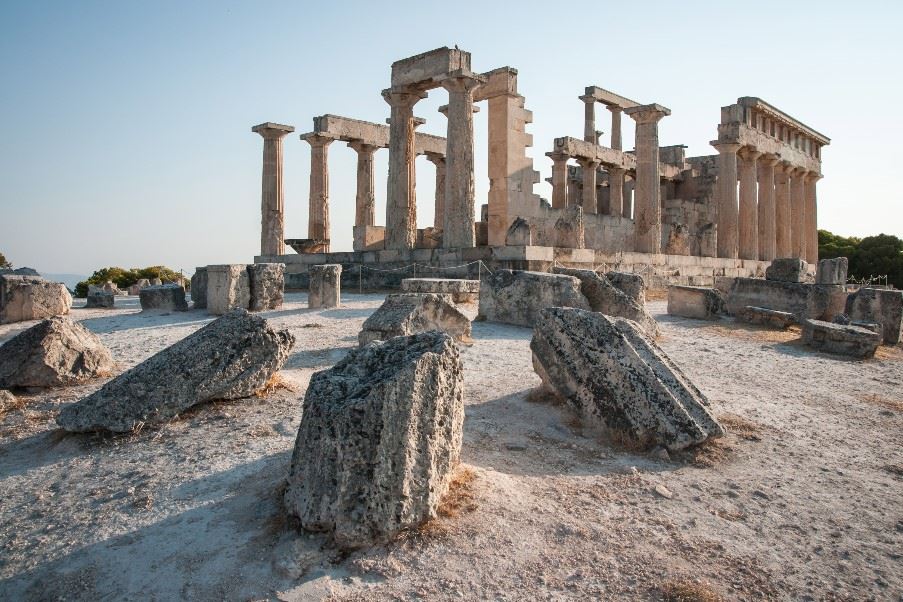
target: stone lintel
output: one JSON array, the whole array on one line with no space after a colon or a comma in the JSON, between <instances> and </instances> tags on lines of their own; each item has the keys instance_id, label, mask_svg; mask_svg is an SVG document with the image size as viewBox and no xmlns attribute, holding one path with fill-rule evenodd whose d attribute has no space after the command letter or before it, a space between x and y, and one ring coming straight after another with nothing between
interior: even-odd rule
<instances>
[{"instance_id":1,"label":"stone lintel","mask_svg":"<svg viewBox=\"0 0 903 602\"><path fill-rule=\"evenodd\" d=\"M637 102L597 86L586 86L584 95L591 96L597 101L609 107L615 107L625 109L640 106L640 103Z\"/></svg>"},{"instance_id":2,"label":"stone lintel","mask_svg":"<svg viewBox=\"0 0 903 602\"><path fill-rule=\"evenodd\" d=\"M345 142L358 142L380 148L388 148L389 142L389 126L380 124L328 114L314 118L314 125L315 133L326 135ZM420 133L415 133L415 153L420 154L431 152L446 155L446 139L443 137ZM420 119L420 124L424 123L424 120ZM414 118L416 122L420 118Z\"/></svg>"},{"instance_id":3,"label":"stone lintel","mask_svg":"<svg viewBox=\"0 0 903 602\"><path fill-rule=\"evenodd\" d=\"M455 71L463 70L469 72L471 67L471 53L457 49L442 47L433 50L396 61L391 65L391 84L393 88L409 86L416 86L425 89L437 87L440 85L439 79Z\"/></svg>"},{"instance_id":4,"label":"stone lintel","mask_svg":"<svg viewBox=\"0 0 903 602\"><path fill-rule=\"evenodd\" d=\"M288 125L280 124L272 122L266 122L254 126L250 129L254 133L258 133L262 135L265 135L269 133L283 132L283 136L295 131L295 127Z\"/></svg>"},{"instance_id":5,"label":"stone lintel","mask_svg":"<svg viewBox=\"0 0 903 602\"><path fill-rule=\"evenodd\" d=\"M745 147L751 147L762 153L779 156L785 161L802 170L821 173L821 161L799 149L793 147L756 129L749 127L742 123L728 123L718 125L718 140L710 142L714 146L721 144L738 144Z\"/></svg>"},{"instance_id":6,"label":"stone lintel","mask_svg":"<svg viewBox=\"0 0 903 602\"><path fill-rule=\"evenodd\" d=\"M811 138L812 138L821 145L829 145L831 140L829 138L758 97L740 97L737 102L744 107L755 109Z\"/></svg>"},{"instance_id":7,"label":"stone lintel","mask_svg":"<svg viewBox=\"0 0 903 602\"><path fill-rule=\"evenodd\" d=\"M554 138L554 148L553 153L563 154L578 160L586 159L593 160L599 160L603 165L623 168L629 170L634 170L636 166L636 156L618 150L600 146L590 142L571 137Z\"/></svg>"}]
</instances>

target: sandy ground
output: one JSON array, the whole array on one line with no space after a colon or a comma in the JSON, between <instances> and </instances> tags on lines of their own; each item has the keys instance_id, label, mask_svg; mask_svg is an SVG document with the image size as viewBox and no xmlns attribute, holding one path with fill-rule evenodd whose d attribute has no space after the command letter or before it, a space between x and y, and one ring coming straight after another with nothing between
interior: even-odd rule
<instances>
[{"instance_id":1,"label":"sandy ground","mask_svg":"<svg viewBox=\"0 0 903 602\"><path fill-rule=\"evenodd\" d=\"M55 413L103 383L22 395L22 406L0 417L0 600L410 600L673 599L680 590L696 596L685 599L790 600L902 600L903 584L903 351L884 347L873 361L857 362L811 352L796 341L798 335L669 317L662 302L649 303L664 332L659 343L708 396L732 434L697 453L668 458L621 449L587 431L565 410L529 394L539 381L531 369L528 329L475 322L473 344L463 349L467 389L462 464L442 517L388 545L347 553L333 551L323 537L300 533L281 511L280 494L300 416L300 402L312 372L331 366L355 344L360 324L382 301L379 295L347 295L340 309L308 311L304 295L289 295L285 308L264 314L278 326L290 328L298 341L282 374L286 387L244 401L204 405L162 427L127 436L66 435L55 428ZM129 297L115 310L73 309L72 315L104 340L123 369L133 365L212 320L202 311L146 316ZM0 326L0 343L31 324Z\"/></svg>"}]
</instances>

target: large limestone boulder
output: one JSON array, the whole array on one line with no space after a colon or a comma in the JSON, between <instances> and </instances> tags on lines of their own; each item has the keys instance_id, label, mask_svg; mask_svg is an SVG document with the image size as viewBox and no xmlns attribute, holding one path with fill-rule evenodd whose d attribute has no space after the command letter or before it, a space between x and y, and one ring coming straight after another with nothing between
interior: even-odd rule
<instances>
[{"instance_id":1,"label":"large limestone boulder","mask_svg":"<svg viewBox=\"0 0 903 602\"><path fill-rule=\"evenodd\" d=\"M284 278L285 264L279 263L255 263L247 266L250 289L249 310L254 311L262 311L276 309L283 305L284 297Z\"/></svg>"},{"instance_id":2,"label":"large limestone boulder","mask_svg":"<svg viewBox=\"0 0 903 602\"><path fill-rule=\"evenodd\" d=\"M853 321L868 322L874 322L882 325L882 334L884 343L891 345L897 344L901 338L901 323L903 323L903 291L889 289L861 288L856 292L847 296L845 312Z\"/></svg>"},{"instance_id":3,"label":"large limestone boulder","mask_svg":"<svg viewBox=\"0 0 903 602\"><path fill-rule=\"evenodd\" d=\"M338 307L340 303L342 266L338 264L313 265L309 269L309 288L308 305L310 309L321 308L331 308Z\"/></svg>"},{"instance_id":4,"label":"large limestone boulder","mask_svg":"<svg viewBox=\"0 0 903 602\"><path fill-rule=\"evenodd\" d=\"M645 306L645 299L646 283L642 276L633 273L617 272L612 271L604 274L605 278L618 289L632 299L641 306Z\"/></svg>"},{"instance_id":5,"label":"large limestone boulder","mask_svg":"<svg viewBox=\"0 0 903 602\"><path fill-rule=\"evenodd\" d=\"M797 316L791 313L771 309L752 306L747 306L737 311L735 318L742 322L785 330L791 326L798 323Z\"/></svg>"},{"instance_id":6,"label":"large limestone boulder","mask_svg":"<svg viewBox=\"0 0 903 602\"><path fill-rule=\"evenodd\" d=\"M802 339L805 344L815 349L829 353L845 355L862 359L872 357L882 341L881 333L855 325L844 325L817 320L807 319L802 322Z\"/></svg>"},{"instance_id":7,"label":"large limestone boulder","mask_svg":"<svg viewBox=\"0 0 903 602\"><path fill-rule=\"evenodd\" d=\"M102 290L89 292L86 298L86 308L114 308L115 296L112 292L109 292Z\"/></svg>"},{"instance_id":8,"label":"large limestone boulder","mask_svg":"<svg viewBox=\"0 0 903 602\"><path fill-rule=\"evenodd\" d=\"M206 266L201 267L196 267L195 271L191 278L190 292L192 301L192 307L195 309L207 309L207 295L208 279Z\"/></svg>"},{"instance_id":9,"label":"large limestone boulder","mask_svg":"<svg viewBox=\"0 0 903 602\"><path fill-rule=\"evenodd\" d=\"M573 307L590 310L589 302L581 291L581 281L574 276L515 270L499 270L481 279L478 316L489 321L532 327L539 318L540 311L548 307Z\"/></svg>"},{"instance_id":10,"label":"large limestone boulder","mask_svg":"<svg viewBox=\"0 0 903 602\"><path fill-rule=\"evenodd\" d=\"M289 513L298 517L306 530L330 532L339 546L356 547L386 540L404 528L413 527L434 516L441 498L447 491L451 474L458 461L462 440L463 416L463 366L455 343L449 335L434 331L372 344L353 351L331 369L315 373L305 394L302 418L295 446L284 501Z\"/></svg>"},{"instance_id":11,"label":"large limestone boulder","mask_svg":"<svg viewBox=\"0 0 903 602\"><path fill-rule=\"evenodd\" d=\"M385 341L397 336L405 336L433 330L445 332L458 341L470 338L471 332L471 322L452 302L449 295L425 293L388 294L383 304L364 323L358 336L359 344L363 346L373 341Z\"/></svg>"},{"instance_id":12,"label":"large limestone boulder","mask_svg":"<svg viewBox=\"0 0 903 602\"><path fill-rule=\"evenodd\" d=\"M97 336L79 323L66 316L59 316L44 320L12 338L0 347L0 388L27 387L49 387L79 384L94 378L111 375L115 369L115 364L109 351Z\"/></svg>"},{"instance_id":13,"label":"large limestone boulder","mask_svg":"<svg viewBox=\"0 0 903 602\"><path fill-rule=\"evenodd\" d=\"M250 305L250 282L246 264L221 264L207 266L207 276L206 299L208 312L217 315L223 315L236 308L248 309Z\"/></svg>"},{"instance_id":14,"label":"large limestone boulder","mask_svg":"<svg viewBox=\"0 0 903 602\"><path fill-rule=\"evenodd\" d=\"M143 288L139 292L139 299L142 311L183 311L188 309L184 287L173 284L168 284L164 285L154 285Z\"/></svg>"},{"instance_id":15,"label":"large limestone boulder","mask_svg":"<svg viewBox=\"0 0 903 602\"><path fill-rule=\"evenodd\" d=\"M668 287L667 312L670 315L707 320L718 320L725 313L724 304L720 291L712 288L672 285Z\"/></svg>"},{"instance_id":16,"label":"large limestone boulder","mask_svg":"<svg viewBox=\"0 0 903 602\"><path fill-rule=\"evenodd\" d=\"M775 258L766 269L765 276L766 280L796 283L804 282L806 277L808 264L804 260L797 258Z\"/></svg>"},{"instance_id":17,"label":"large limestone boulder","mask_svg":"<svg viewBox=\"0 0 903 602\"><path fill-rule=\"evenodd\" d=\"M579 279L581 283L581 292L587 300L592 311L598 312L611 316L627 318L640 324L650 336L654 337L658 336L659 330L656 322L643 306L617 288L605 277L592 270L575 269L560 267L556 267L553 271L557 274L563 274L573 276Z\"/></svg>"},{"instance_id":18,"label":"large limestone boulder","mask_svg":"<svg viewBox=\"0 0 903 602\"><path fill-rule=\"evenodd\" d=\"M823 259L818 262L816 270L815 283L823 285L846 285L848 274L848 258L844 257L836 257L838 258Z\"/></svg>"},{"instance_id":19,"label":"large limestone boulder","mask_svg":"<svg viewBox=\"0 0 903 602\"><path fill-rule=\"evenodd\" d=\"M7 323L48 318L54 316L68 314L73 299L64 284L48 281L40 277L16 275L1 275L0 280L0 323Z\"/></svg>"},{"instance_id":20,"label":"large limestone boulder","mask_svg":"<svg viewBox=\"0 0 903 602\"><path fill-rule=\"evenodd\" d=\"M535 326L531 346L534 369L542 379L544 388L566 402L587 422L640 446L660 445L672 449L681 449L724 434L723 429L709 412L707 399L636 323L622 318L612 318L598 313L566 308L550 308L543 311Z\"/></svg>"},{"instance_id":21,"label":"large limestone boulder","mask_svg":"<svg viewBox=\"0 0 903 602\"><path fill-rule=\"evenodd\" d=\"M175 417L193 405L208 401L245 398L260 390L284 363L294 343L294 338L287 330L275 331L263 318L249 314L245 309L238 309L218 319L117 377L89 396L63 409L56 421L63 429L76 432L101 430L127 432L146 424L153 424Z\"/></svg>"}]
</instances>

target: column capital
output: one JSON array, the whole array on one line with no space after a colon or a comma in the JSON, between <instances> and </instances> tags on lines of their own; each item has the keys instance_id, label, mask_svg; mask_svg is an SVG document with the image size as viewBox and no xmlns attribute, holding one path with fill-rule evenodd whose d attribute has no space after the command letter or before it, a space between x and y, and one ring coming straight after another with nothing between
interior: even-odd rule
<instances>
[{"instance_id":1,"label":"column capital","mask_svg":"<svg viewBox=\"0 0 903 602\"><path fill-rule=\"evenodd\" d=\"M614 166L606 166L606 170L609 172L610 176L625 176L627 170L623 168Z\"/></svg>"},{"instance_id":2,"label":"column capital","mask_svg":"<svg viewBox=\"0 0 903 602\"><path fill-rule=\"evenodd\" d=\"M427 97L427 93L415 88L389 88L383 90L381 93L385 101L392 107L402 107L411 109L418 101Z\"/></svg>"},{"instance_id":3,"label":"column capital","mask_svg":"<svg viewBox=\"0 0 903 602\"><path fill-rule=\"evenodd\" d=\"M442 154L428 151L424 153L427 159L432 163L437 166L446 162L446 157Z\"/></svg>"},{"instance_id":4,"label":"column capital","mask_svg":"<svg viewBox=\"0 0 903 602\"><path fill-rule=\"evenodd\" d=\"M566 161L570 159L570 155L563 152L557 151L553 151L545 153L546 156L550 158L554 162Z\"/></svg>"},{"instance_id":5,"label":"column capital","mask_svg":"<svg viewBox=\"0 0 903 602\"><path fill-rule=\"evenodd\" d=\"M737 154L742 147L742 145L736 142L722 141L714 140L716 141L710 141L710 145L714 147L719 153L724 154Z\"/></svg>"},{"instance_id":6,"label":"column capital","mask_svg":"<svg viewBox=\"0 0 903 602\"><path fill-rule=\"evenodd\" d=\"M300 139L306 141L313 147L322 146L320 147L325 147L332 143L336 138L330 135L314 132L313 132L300 135Z\"/></svg>"},{"instance_id":7,"label":"column capital","mask_svg":"<svg viewBox=\"0 0 903 602\"><path fill-rule=\"evenodd\" d=\"M807 171L803 177L812 182L815 182L823 178L823 175L818 172L812 171Z\"/></svg>"},{"instance_id":8,"label":"column capital","mask_svg":"<svg viewBox=\"0 0 903 602\"><path fill-rule=\"evenodd\" d=\"M792 173L796 168L792 164L785 160L781 160L776 166L776 169L784 174L788 175L792 175Z\"/></svg>"},{"instance_id":9,"label":"column capital","mask_svg":"<svg viewBox=\"0 0 903 602\"><path fill-rule=\"evenodd\" d=\"M272 138L279 139L295 131L293 126L270 122L267 122L253 126L251 132L260 134L263 138Z\"/></svg>"},{"instance_id":10,"label":"column capital","mask_svg":"<svg viewBox=\"0 0 903 602\"><path fill-rule=\"evenodd\" d=\"M584 169L597 169L601 165L601 161L597 158L593 158L577 157L576 160L580 166Z\"/></svg>"},{"instance_id":11,"label":"column capital","mask_svg":"<svg viewBox=\"0 0 903 602\"><path fill-rule=\"evenodd\" d=\"M745 146L740 149L739 154L743 160L751 162L755 162L763 153L751 147Z\"/></svg>"},{"instance_id":12,"label":"column capital","mask_svg":"<svg viewBox=\"0 0 903 602\"><path fill-rule=\"evenodd\" d=\"M671 114L670 109L656 103L651 104L642 105L625 109L624 112L638 123L656 123L664 117Z\"/></svg>"},{"instance_id":13,"label":"column capital","mask_svg":"<svg viewBox=\"0 0 903 602\"><path fill-rule=\"evenodd\" d=\"M619 113L623 111L622 107L618 105L606 105L607 109L614 114Z\"/></svg>"},{"instance_id":14,"label":"column capital","mask_svg":"<svg viewBox=\"0 0 903 602\"><path fill-rule=\"evenodd\" d=\"M578 99L582 101L586 104L594 104L596 101L595 97L591 95L583 94L585 95L578 96Z\"/></svg>"},{"instance_id":15,"label":"column capital","mask_svg":"<svg viewBox=\"0 0 903 602\"><path fill-rule=\"evenodd\" d=\"M438 107L437 111L447 117L448 115L448 111L449 105L445 104ZM478 105L474 104L471 111L475 114L480 112L480 108Z\"/></svg>"},{"instance_id":16,"label":"column capital","mask_svg":"<svg viewBox=\"0 0 903 602\"><path fill-rule=\"evenodd\" d=\"M488 78L476 73L463 69L459 69L450 72L442 78L439 82L441 86L450 92L472 92L488 81Z\"/></svg>"},{"instance_id":17,"label":"column capital","mask_svg":"<svg viewBox=\"0 0 903 602\"><path fill-rule=\"evenodd\" d=\"M360 154L371 154L382 147L376 146L378 145L369 144L359 140L347 142L347 146L355 151Z\"/></svg>"},{"instance_id":18,"label":"column capital","mask_svg":"<svg viewBox=\"0 0 903 602\"><path fill-rule=\"evenodd\" d=\"M761 157L759 158L759 162L765 166L769 167L773 167L780 163L781 159L778 155L763 153Z\"/></svg>"}]
</instances>

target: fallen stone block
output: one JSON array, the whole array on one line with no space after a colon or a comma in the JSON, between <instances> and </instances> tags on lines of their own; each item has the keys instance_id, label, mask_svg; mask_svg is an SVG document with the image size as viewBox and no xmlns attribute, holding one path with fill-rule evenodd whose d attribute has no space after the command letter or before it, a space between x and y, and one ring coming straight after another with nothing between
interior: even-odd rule
<instances>
[{"instance_id":1,"label":"fallen stone block","mask_svg":"<svg viewBox=\"0 0 903 602\"><path fill-rule=\"evenodd\" d=\"M725 434L723 429L709 412L707 399L655 343L635 322L577 309L555 307L543 310L535 326L531 346L534 369L543 381L543 387L565 402L590 424L642 447L662 446L672 450L685 448Z\"/></svg>"},{"instance_id":2,"label":"fallen stone block","mask_svg":"<svg viewBox=\"0 0 903 602\"><path fill-rule=\"evenodd\" d=\"M282 307L284 299L284 278L285 264L279 263L256 263L247 265L250 288L249 310L254 311L262 311L275 309Z\"/></svg>"},{"instance_id":3,"label":"fallen stone block","mask_svg":"<svg viewBox=\"0 0 903 602\"><path fill-rule=\"evenodd\" d=\"M480 280L474 280L429 278L408 278L401 281L401 290L410 293L430 293L450 295L455 303L463 303L476 302L479 298Z\"/></svg>"},{"instance_id":4,"label":"fallen stone block","mask_svg":"<svg viewBox=\"0 0 903 602\"><path fill-rule=\"evenodd\" d=\"M581 283L580 290L588 302L591 310L611 316L627 318L640 324L650 336L657 337L659 332L657 323L643 306L617 288L605 277L592 270L575 269L560 267L556 267L553 271L557 274L564 274L578 278Z\"/></svg>"},{"instance_id":5,"label":"fallen stone block","mask_svg":"<svg viewBox=\"0 0 903 602\"><path fill-rule=\"evenodd\" d=\"M358 336L359 344L363 346L373 341L385 341L397 336L407 336L432 330L445 332L458 341L469 339L471 332L471 322L451 301L451 296L428 293L389 294L383 303L364 323Z\"/></svg>"},{"instance_id":6,"label":"fallen stone block","mask_svg":"<svg viewBox=\"0 0 903 602\"><path fill-rule=\"evenodd\" d=\"M183 311L188 309L184 288L179 285L167 284L165 285L154 285L146 287L140 290L139 295L139 299L142 311Z\"/></svg>"},{"instance_id":7,"label":"fallen stone block","mask_svg":"<svg viewBox=\"0 0 903 602\"><path fill-rule=\"evenodd\" d=\"M671 285L668 289L668 299L667 310L668 314L684 317L707 320L718 320L725 312L724 301L718 289L711 288Z\"/></svg>"},{"instance_id":8,"label":"fallen stone block","mask_svg":"<svg viewBox=\"0 0 903 602\"><path fill-rule=\"evenodd\" d=\"M770 265L766 268L765 275L766 280L782 282L801 283L805 281L808 265L804 260L797 258L778 258L773 260Z\"/></svg>"},{"instance_id":9,"label":"fallen stone block","mask_svg":"<svg viewBox=\"0 0 903 602\"><path fill-rule=\"evenodd\" d=\"M540 312L546 307L573 307L590 310L589 302L581 291L581 281L573 276L525 271L498 270L481 280L478 316L489 321L532 327L539 318Z\"/></svg>"},{"instance_id":10,"label":"fallen stone block","mask_svg":"<svg viewBox=\"0 0 903 602\"><path fill-rule=\"evenodd\" d=\"M750 306L767 308L794 314L799 322L806 318L829 320L842 311L847 295L844 287L807 284L738 277L734 279L726 299L726 309L729 314L735 315L745 307Z\"/></svg>"},{"instance_id":11,"label":"fallen stone block","mask_svg":"<svg viewBox=\"0 0 903 602\"><path fill-rule=\"evenodd\" d=\"M818 262L816 270L815 283L825 285L846 285L848 274L848 260L845 256L831 259L823 259Z\"/></svg>"},{"instance_id":12,"label":"fallen stone block","mask_svg":"<svg viewBox=\"0 0 903 602\"><path fill-rule=\"evenodd\" d=\"M322 265L314 265L309 268L309 296L308 300L309 308L331 308L338 307L340 303L342 266L337 264L324 264Z\"/></svg>"},{"instance_id":13,"label":"fallen stone block","mask_svg":"<svg viewBox=\"0 0 903 602\"><path fill-rule=\"evenodd\" d=\"M845 355L862 359L872 357L882 340L881 334L867 329L852 325L843 325L812 319L807 319L802 322L802 339L805 344L817 350L829 353Z\"/></svg>"},{"instance_id":14,"label":"fallen stone block","mask_svg":"<svg viewBox=\"0 0 903 602\"><path fill-rule=\"evenodd\" d=\"M463 366L455 343L449 335L433 331L373 344L352 351L333 368L314 374L306 393L284 501L287 512L299 518L304 529L331 533L336 543L343 547L356 547L384 541L405 528L414 527L434 516L449 483L461 449L463 424Z\"/></svg>"},{"instance_id":15,"label":"fallen stone block","mask_svg":"<svg viewBox=\"0 0 903 602\"><path fill-rule=\"evenodd\" d=\"M619 272L607 272L604 275L607 280L618 289L632 299L641 306L645 305L645 296L646 286L644 278L638 274Z\"/></svg>"},{"instance_id":16,"label":"fallen stone block","mask_svg":"<svg viewBox=\"0 0 903 602\"><path fill-rule=\"evenodd\" d=\"M49 387L75 385L97 378L111 375L115 368L111 354L98 337L79 323L66 316L57 316L43 321L15 336L0 347L0 388L29 387Z\"/></svg>"},{"instance_id":17,"label":"fallen stone block","mask_svg":"<svg viewBox=\"0 0 903 602\"><path fill-rule=\"evenodd\" d=\"M196 404L216 400L227 400L248 397L262 389L273 375L284 363L294 343L294 338L287 330L275 331L265 320L242 309L235 309L105 384L100 390L63 409L56 420L63 429L77 432L106 430L116 432L126 432L173 418Z\"/></svg>"},{"instance_id":18,"label":"fallen stone block","mask_svg":"<svg viewBox=\"0 0 903 602\"><path fill-rule=\"evenodd\" d=\"M237 308L248 309L250 304L250 282L246 264L220 264L207 266L207 280L206 299L208 312L215 315L223 315Z\"/></svg>"},{"instance_id":19,"label":"fallen stone block","mask_svg":"<svg viewBox=\"0 0 903 602\"><path fill-rule=\"evenodd\" d=\"M0 275L0 323L10 323L29 320L44 319L54 316L68 314L73 299L63 283L48 281L40 277L17 275Z\"/></svg>"},{"instance_id":20,"label":"fallen stone block","mask_svg":"<svg viewBox=\"0 0 903 602\"><path fill-rule=\"evenodd\" d=\"M798 323L798 319L794 314L771 309L752 306L747 306L737 311L735 316L738 321L785 330L791 326Z\"/></svg>"},{"instance_id":21,"label":"fallen stone block","mask_svg":"<svg viewBox=\"0 0 903 602\"><path fill-rule=\"evenodd\" d=\"M207 297L208 279L206 266L196 267L195 271L191 278L190 285L190 293L192 301L192 307L195 309L207 309Z\"/></svg>"},{"instance_id":22,"label":"fallen stone block","mask_svg":"<svg viewBox=\"0 0 903 602\"><path fill-rule=\"evenodd\" d=\"M853 321L872 322L881 324L883 328L883 340L885 344L893 345L898 343L901 338L901 324L903 324L903 290L870 288L865 287L847 296L845 312Z\"/></svg>"},{"instance_id":23,"label":"fallen stone block","mask_svg":"<svg viewBox=\"0 0 903 602\"><path fill-rule=\"evenodd\" d=\"M86 308L113 308L115 301L115 295L111 292L102 291L89 292L86 298Z\"/></svg>"}]
</instances>

